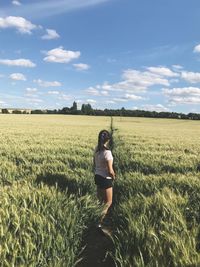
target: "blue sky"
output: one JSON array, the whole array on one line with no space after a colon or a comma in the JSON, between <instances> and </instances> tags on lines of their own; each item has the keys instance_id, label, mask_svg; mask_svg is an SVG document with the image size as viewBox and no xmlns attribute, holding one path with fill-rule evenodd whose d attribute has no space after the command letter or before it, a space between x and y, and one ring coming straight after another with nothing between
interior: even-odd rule
<instances>
[{"instance_id":1,"label":"blue sky","mask_svg":"<svg viewBox=\"0 0 200 267\"><path fill-rule=\"evenodd\" d=\"M152 1L146 0L37 0L3 0L0 4L0 107L56 109L72 105L73 101L78 101L79 108L84 103L89 103L95 108L118 108L154 110L158 111L195 112L200 113L200 15L200 0L156 0Z\"/></svg>"}]
</instances>

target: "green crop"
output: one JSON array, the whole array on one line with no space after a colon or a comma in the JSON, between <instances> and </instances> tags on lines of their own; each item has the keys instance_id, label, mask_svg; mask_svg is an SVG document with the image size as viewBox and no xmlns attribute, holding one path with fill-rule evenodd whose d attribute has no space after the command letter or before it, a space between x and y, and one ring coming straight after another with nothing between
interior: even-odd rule
<instances>
[{"instance_id":1,"label":"green crop","mask_svg":"<svg viewBox=\"0 0 200 267\"><path fill-rule=\"evenodd\" d=\"M116 228L115 237L115 252L113 256L117 266L124 267L147 266L152 267L156 266L160 267L171 266L199 266L200 262L199 243L200 229L199 225L200 219L200 193L199 154L200 150L199 141L199 133L200 127L199 123L190 121L168 120L162 119L116 118L114 124L118 131L114 133L115 146L114 147L114 153L116 160L116 167L118 175L118 180L115 185L115 205L113 213Z\"/></svg>"},{"instance_id":2,"label":"green crop","mask_svg":"<svg viewBox=\"0 0 200 267\"><path fill-rule=\"evenodd\" d=\"M181 120L115 117L111 120L107 117L48 115L0 115L0 122L0 233L0 266L47 266L70 267L79 266L85 244L83 238L88 229L94 224L100 215L101 209L97 201L93 176L92 164L93 150L97 143L98 132L102 129L112 129L113 137L112 147L117 178L114 184L114 199L111 214L113 218L113 248L112 256L117 267L137 267L200 266L200 144L200 126L199 121Z\"/></svg>"}]
</instances>

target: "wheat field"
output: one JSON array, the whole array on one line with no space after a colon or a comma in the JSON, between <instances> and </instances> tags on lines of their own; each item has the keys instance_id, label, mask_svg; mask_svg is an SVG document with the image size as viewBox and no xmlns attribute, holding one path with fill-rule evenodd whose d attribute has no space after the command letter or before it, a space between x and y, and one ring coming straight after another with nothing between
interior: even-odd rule
<instances>
[{"instance_id":1,"label":"wheat field","mask_svg":"<svg viewBox=\"0 0 200 267\"><path fill-rule=\"evenodd\" d=\"M116 117L112 119L108 117L50 115L13 115L0 115L0 185L0 221L0 266L67 266L72 267L78 264L81 258L80 253L83 249L83 237L88 228L94 224L101 212L101 208L96 200L95 187L93 180L92 160L93 150L96 145L98 132L102 129L112 130L113 135L113 144L114 164L117 176L114 186L114 201L111 214L113 221L113 250L111 254L116 266L122 267L147 266L200 266L200 260L200 207L200 162L199 158L200 146L200 126L199 121Z\"/></svg>"}]
</instances>

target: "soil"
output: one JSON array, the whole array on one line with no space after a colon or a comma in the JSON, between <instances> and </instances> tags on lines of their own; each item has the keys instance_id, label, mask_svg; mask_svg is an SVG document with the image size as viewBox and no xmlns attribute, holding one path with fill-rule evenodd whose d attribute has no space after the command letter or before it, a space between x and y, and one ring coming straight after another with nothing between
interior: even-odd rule
<instances>
[{"instance_id":1,"label":"soil","mask_svg":"<svg viewBox=\"0 0 200 267\"><path fill-rule=\"evenodd\" d=\"M98 231L97 227L91 227L86 234L84 238L83 245L85 245L86 246L84 250L81 255L82 259L82 261L77 264L77 267L115 267L115 265L110 255L109 256L109 252L113 252L114 247L111 235L112 235L111 230L107 228L103 228L105 232Z\"/></svg>"}]
</instances>

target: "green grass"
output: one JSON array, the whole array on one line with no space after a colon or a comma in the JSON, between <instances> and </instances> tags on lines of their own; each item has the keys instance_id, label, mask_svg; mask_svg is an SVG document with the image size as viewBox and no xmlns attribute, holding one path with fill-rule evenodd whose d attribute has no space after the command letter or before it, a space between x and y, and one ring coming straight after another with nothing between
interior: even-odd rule
<instances>
[{"instance_id":1,"label":"green grass","mask_svg":"<svg viewBox=\"0 0 200 267\"><path fill-rule=\"evenodd\" d=\"M101 211L96 199L92 168L92 160L93 150L96 145L98 132L102 129L110 129L110 118L104 117L49 115L0 115L0 186L0 255L1 261L0 266L62 266L73 267L80 258L80 253L82 249L82 239L86 230L94 223ZM114 252L112 256L117 266L121 267L154 266L200 266L200 162L199 158L200 150L200 126L199 121L159 119L113 117L114 138L113 149L117 179L114 186L114 202L112 213L114 224Z\"/></svg>"},{"instance_id":2,"label":"green grass","mask_svg":"<svg viewBox=\"0 0 200 267\"><path fill-rule=\"evenodd\" d=\"M116 141L114 154L117 159L116 166L118 174L118 181L115 187L115 208L113 214L115 216L116 228L115 245L116 249L114 257L117 266L123 267L138 266L200 266L199 240L200 226L199 228L200 216L200 188L199 159L198 157L200 148L199 143L199 134L200 126L198 122L173 120L157 119L120 118L115 120L115 127L119 130L114 133Z\"/></svg>"},{"instance_id":3,"label":"green grass","mask_svg":"<svg viewBox=\"0 0 200 267\"><path fill-rule=\"evenodd\" d=\"M103 128L109 128L110 118L93 118L74 116L2 115L0 119L0 158L1 166L0 170L1 198L0 203L1 233L0 266L74 266L79 259L82 248L82 237L87 228L96 221L101 211L96 200L92 169L92 157L97 138L97 133Z\"/></svg>"},{"instance_id":4,"label":"green grass","mask_svg":"<svg viewBox=\"0 0 200 267\"><path fill-rule=\"evenodd\" d=\"M0 252L1 266L74 266L80 254L81 239L83 232L90 223L95 220L98 215L97 203L91 197L87 196L77 198L73 195L67 196L59 191L55 188L42 185L36 188L27 183L13 183L12 187L8 187L1 189L0 194L1 201L0 216L1 225L0 228L0 241L1 247Z\"/></svg>"}]
</instances>

